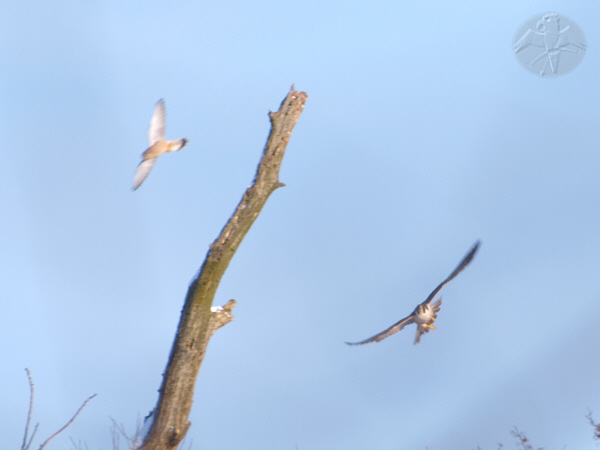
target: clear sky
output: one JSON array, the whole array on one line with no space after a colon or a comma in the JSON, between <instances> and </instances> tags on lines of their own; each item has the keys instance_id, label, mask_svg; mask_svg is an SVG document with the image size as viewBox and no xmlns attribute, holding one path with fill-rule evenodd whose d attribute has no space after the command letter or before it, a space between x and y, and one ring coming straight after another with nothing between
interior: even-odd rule
<instances>
[{"instance_id":1,"label":"clear sky","mask_svg":"<svg viewBox=\"0 0 600 450\"><path fill-rule=\"evenodd\" d=\"M288 146L279 179L288 186L275 192L238 250L217 291L216 306L236 298L235 320L214 335L198 379L188 438L194 449L364 450L429 449L515 448L509 431L517 424L537 447L596 449L586 415L589 407L600 421L600 289L598 285L600 261L600 1L564 1L412 2L387 1L225 2L21 2L7 0L0 16L0 133L2 140L0 175L0 399L0 448L19 448L30 394L24 367L31 369L36 385L35 417L40 441L63 425L88 395L97 394L77 420L50 448L69 449L69 437L94 449L111 449L110 417L130 431L153 408L188 285L253 177L269 130L268 111L277 109L293 83L309 99ZM517 28L535 14L551 11L565 14L585 32L588 48L581 65L565 76L545 80L524 70L511 50ZM366 339L410 313L454 267L478 238L483 243L472 264L442 291L444 302L434 330L414 346L414 325L380 343L350 348L342 342ZM130 190L155 104L165 98L168 139L189 138L186 149L162 157L138 191Z\"/></svg>"}]
</instances>

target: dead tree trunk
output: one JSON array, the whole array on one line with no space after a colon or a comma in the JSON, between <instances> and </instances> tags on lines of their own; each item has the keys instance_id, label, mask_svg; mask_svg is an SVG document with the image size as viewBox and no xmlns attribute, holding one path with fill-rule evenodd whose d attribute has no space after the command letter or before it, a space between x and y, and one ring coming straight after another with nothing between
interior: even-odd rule
<instances>
[{"instance_id":1,"label":"dead tree trunk","mask_svg":"<svg viewBox=\"0 0 600 450\"><path fill-rule=\"evenodd\" d=\"M253 183L245 192L233 215L210 247L198 276L190 285L175 339L160 389L158 402L153 414L154 422L141 447L145 450L164 450L176 448L184 437L191 424L188 419L192 404L195 384L210 338L216 330L233 320L232 309L235 305L235 300L230 300L221 310L211 311L212 302L219 283L235 252L272 192L283 185L278 178L283 156L294 127L301 114L307 98L307 93L295 91L293 86L278 111L270 114L272 128Z\"/></svg>"}]
</instances>

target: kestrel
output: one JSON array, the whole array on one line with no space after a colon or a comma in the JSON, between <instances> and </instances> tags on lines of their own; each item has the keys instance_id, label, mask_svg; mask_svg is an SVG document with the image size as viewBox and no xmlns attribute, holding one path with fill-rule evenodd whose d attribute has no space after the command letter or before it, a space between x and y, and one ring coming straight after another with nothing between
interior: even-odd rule
<instances>
[{"instance_id":1,"label":"kestrel","mask_svg":"<svg viewBox=\"0 0 600 450\"><path fill-rule=\"evenodd\" d=\"M150 124L149 133L149 142L150 146L142 155L142 160L137 169L134 179L133 190L136 190L143 182L150 172L158 157L165 153L181 150L188 141L186 138L172 141L165 141L165 110L164 101L160 100L157 105Z\"/></svg>"},{"instance_id":2,"label":"kestrel","mask_svg":"<svg viewBox=\"0 0 600 450\"><path fill-rule=\"evenodd\" d=\"M417 329L414 344L419 343L421 335L427 332L431 329L436 330L433 324L436 319L442 303L441 298L431 305L431 303L434 298L441 289L464 269L472 260L481 242L477 241L469 252L463 259L452 273L431 292L425 301L418 305L412 313L382 332L372 337L362 341L353 343L345 342L349 345L358 345L373 342L378 342L396 333L402 329L407 325L414 323L417 325Z\"/></svg>"}]
</instances>

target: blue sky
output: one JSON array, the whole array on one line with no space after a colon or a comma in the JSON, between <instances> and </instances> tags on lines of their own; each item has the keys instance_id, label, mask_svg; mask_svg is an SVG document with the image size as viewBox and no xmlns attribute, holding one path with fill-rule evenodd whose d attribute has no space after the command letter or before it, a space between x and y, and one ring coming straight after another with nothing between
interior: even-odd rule
<instances>
[{"instance_id":1,"label":"blue sky","mask_svg":"<svg viewBox=\"0 0 600 450\"><path fill-rule=\"evenodd\" d=\"M292 84L310 96L284 157L280 178L287 186L274 192L231 263L216 294L215 305L236 298L235 320L214 335L198 379L189 435L195 449L458 449L514 447L509 431L517 424L537 447L583 449L596 447L585 415L590 407L600 421L600 364L597 354L600 337L600 252L600 114L599 2L439 2L434 6L387 1L357 2L57 2L32 5L8 0L0 18L0 131L4 142L0 172L0 327L2 375L1 448L19 448L30 395L24 368L31 369L36 385L35 421L40 421L40 440L58 429L90 394L98 393L74 424L49 447L70 448L69 436L93 449L110 449L110 417L129 429L153 407L189 282L254 175L269 129L268 110L276 110ZM533 15L550 11L562 12L584 30L589 48L580 66L565 76L545 80L524 70L511 51L515 30ZM434 330L413 347L414 325L380 343L351 348L342 343L367 338L407 315L455 266L478 238L483 242L472 264L443 290L444 303ZM189 138L186 149L161 158L139 191L131 192L134 171L147 144L147 129L158 99L166 99L168 139Z\"/></svg>"}]
</instances>

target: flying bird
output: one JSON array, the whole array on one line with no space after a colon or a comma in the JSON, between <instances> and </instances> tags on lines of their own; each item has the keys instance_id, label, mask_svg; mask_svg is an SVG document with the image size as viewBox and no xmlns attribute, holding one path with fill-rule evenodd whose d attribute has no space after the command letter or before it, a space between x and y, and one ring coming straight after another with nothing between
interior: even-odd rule
<instances>
[{"instance_id":1,"label":"flying bird","mask_svg":"<svg viewBox=\"0 0 600 450\"><path fill-rule=\"evenodd\" d=\"M414 323L417 325L417 329L414 344L419 343L421 335L427 332L431 329L436 330L433 324L437 317L442 302L441 298L431 305L431 303L434 298L442 288L461 272L472 260L481 242L477 241L472 248L450 275L435 288L429 295L425 301L418 305L410 315L402 319L387 329L365 340L358 342L345 342L349 345L359 345L374 342L378 342L396 333L401 330L407 325Z\"/></svg>"},{"instance_id":2,"label":"flying bird","mask_svg":"<svg viewBox=\"0 0 600 450\"><path fill-rule=\"evenodd\" d=\"M137 189L147 177L159 156L165 153L181 150L188 141L186 138L172 141L165 141L165 110L164 101L160 100L157 105L150 123L149 134L149 140L150 146L142 155L142 160L137 169L134 180L133 190Z\"/></svg>"}]
</instances>

